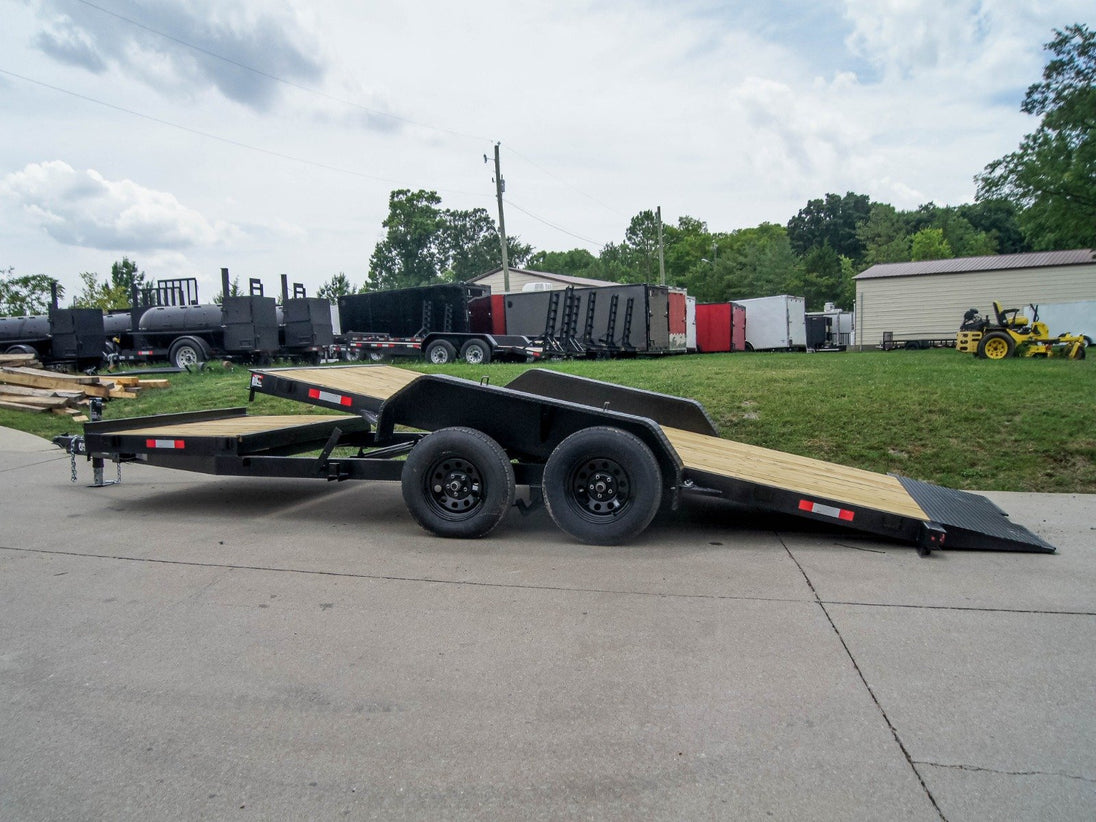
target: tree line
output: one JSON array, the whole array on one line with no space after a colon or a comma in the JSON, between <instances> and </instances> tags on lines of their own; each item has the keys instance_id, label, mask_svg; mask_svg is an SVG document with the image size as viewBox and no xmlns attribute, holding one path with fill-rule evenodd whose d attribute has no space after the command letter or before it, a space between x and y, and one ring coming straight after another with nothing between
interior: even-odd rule
<instances>
[{"instance_id":1,"label":"tree line","mask_svg":"<svg viewBox=\"0 0 1096 822\"><path fill-rule=\"evenodd\" d=\"M803 295L812 311L829 302L851 308L856 274L875 264L1056 249L1096 248L1096 34L1080 23L1055 32L1041 81L1029 86L1020 110L1040 119L1036 130L1024 137L1016 151L989 163L978 176L975 203L942 207L930 202L906 211L856 192L832 193L808 201L786 224L767 223L731 231L711 230L705 222L688 215L662 227L662 251L667 284L684 287L701 302L717 302L783 293ZM355 286L342 271L320 286L318 296L335 299L345 293L467 280L501 266L501 242L494 220L486 209L457 210L444 208L436 191L400 189L390 192L385 237L372 249L367 280ZM510 266L622 283L659 282L659 228L654 210L645 210L632 217L620 243L609 243L596 254L581 248L564 251L536 250L516 237L506 238ZM145 280L135 263L124 257L102 282L95 273L82 272L83 291L72 301L75 306L122 307L128 304L129 287ZM10 268L0 275L0 314L41 313L48 304L50 278L43 275L17 277Z\"/></svg>"}]
</instances>

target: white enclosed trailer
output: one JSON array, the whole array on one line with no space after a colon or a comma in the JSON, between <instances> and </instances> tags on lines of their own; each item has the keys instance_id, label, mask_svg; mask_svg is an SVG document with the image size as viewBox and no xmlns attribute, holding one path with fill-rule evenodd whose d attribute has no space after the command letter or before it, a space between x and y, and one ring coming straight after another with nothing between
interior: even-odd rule
<instances>
[{"instance_id":1,"label":"white enclosed trailer","mask_svg":"<svg viewBox=\"0 0 1096 822\"><path fill-rule=\"evenodd\" d=\"M1063 334L1083 335L1088 338L1090 346L1096 338L1096 300L1062 303L1046 303L1027 306L1030 311L1028 317L1033 321L1037 318L1046 323L1051 336Z\"/></svg>"},{"instance_id":2,"label":"white enclosed trailer","mask_svg":"<svg viewBox=\"0 0 1096 822\"><path fill-rule=\"evenodd\" d=\"M778 295L769 297L735 300L736 304L746 307L746 350L806 350L805 298L787 295Z\"/></svg>"}]
</instances>

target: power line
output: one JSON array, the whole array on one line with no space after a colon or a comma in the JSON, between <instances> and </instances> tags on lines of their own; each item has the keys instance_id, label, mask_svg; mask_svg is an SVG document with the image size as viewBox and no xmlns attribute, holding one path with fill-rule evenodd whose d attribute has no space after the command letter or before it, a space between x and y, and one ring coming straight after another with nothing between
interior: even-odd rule
<instances>
[{"instance_id":1,"label":"power line","mask_svg":"<svg viewBox=\"0 0 1096 822\"><path fill-rule=\"evenodd\" d=\"M506 204L518 210L537 221L564 234L571 236L599 249L607 245L583 236L576 234L553 223L527 210L509 199L505 199Z\"/></svg>"},{"instance_id":2,"label":"power line","mask_svg":"<svg viewBox=\"0 0 1096 822\"><path fill-rule=\"evenodd\" d=\"M240 148L330 171L384 183L400 187L404 184L396 180L327 164L253 145L146 114L22 75L0 68L0 73L16 78L20 80L136 117ZM482 192L471 192L449 189L436 189L446 193L483 198Z\"/></svg>"},{"instance_id":3,"label":"power line","mask_svg":"<svg viewBox=\"0 0 1096 822\"><path fill-rule=\"evenodd\" d=\"M375 116L387 118L414 126L479 141L486 139L445 127L423 123L368 107L270 73L212 51L203 47L164 32L86 0L76 0L81 4L175 43L260 76L334 102L358 109ZM585 198L607 210L620 216L630 217L576 187L525 155L507 146L508 150ZM529 212L515 204L515 208L551 228L600 248L604 245L575 234ZM447 193L460 193L469 196L481 196L449 189ZM371 178L387 182L384 178ZM321 167L332 168L321 164L316 164ZM276 156L284 156L272 152Z\"/></svg>"},{"instance_id":4,"label":"power line","mask_svg":"<svg viewBox=\"0 0 1096 822\"><path fill-rule=\"evenodd\" d=\"M601 201L573 185L530 158L515 150L507 146L507 150L534 166L546 174L592 202L619 216L622 216L630 219L631 215L627 215L615 208Z\"/></svg>"},{"instance_id":5,"label":"power line","mask_svg":"<svg viewBox=\"0 0 1096 822\"><path fill-rule=\"evenodd\" d=\"M420 122L359 104L270 73L230 58L148 26L135 20L100 6L87 0L75 0L81 4L175 43L268 79L347 106L355 108L375 116L386 118L417 127L445 133L464 138L487 143L487 139L448 128Z\"/></svg>"}]
</instances>

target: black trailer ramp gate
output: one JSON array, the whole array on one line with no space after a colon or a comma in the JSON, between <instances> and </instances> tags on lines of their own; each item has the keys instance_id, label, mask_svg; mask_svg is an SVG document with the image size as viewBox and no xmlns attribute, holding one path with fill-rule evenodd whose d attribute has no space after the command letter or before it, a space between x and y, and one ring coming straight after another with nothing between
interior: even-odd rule
<instances>
[{"instance_id":1,"label":"black trailer ramp gate","mask_svg":"<svg viewBox=\"0 0 1096 822\"><path fill-rule=\"evenodd\" d=\"M98 459L140 460L150 464L221 475L400 480L405 464L400 459L439 429L470 428L501 446L515 482L545 493L555 521L574 535L557 517L546 481L553 472L553 455L569 437L591 429L626 432L623 437L648 449L662 478L663 504L673 506L695 494L716 496L763 511L834 524L915 545L923 551L938 547L1050 553L1056 548L1015 522L985 497L893 475L880 474L719 438L705 410L694 401L533 368L503 387L441 375L426 375L389 366L358 365L316 368L257 369L252 371L251 390L341 412L337 415L248 416L243 408L86 424L78 452ZM590 496L579 501L602 521L607 517ZM478 480L473 471L461 481L473 488Z\"/></svg>"}]
</instances>

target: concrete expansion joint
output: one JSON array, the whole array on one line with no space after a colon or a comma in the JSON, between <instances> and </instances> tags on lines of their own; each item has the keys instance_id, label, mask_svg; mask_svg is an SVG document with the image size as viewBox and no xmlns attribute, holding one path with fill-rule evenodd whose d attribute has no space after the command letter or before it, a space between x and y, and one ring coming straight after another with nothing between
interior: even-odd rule
<instances>
[{"instance_id":1,"label":"concrete expansion joint","mask_svg":"<svg viewBox=\"0 0 1096 822\"><path fill-rule=\"evenodd\" d=\"M808 574L787 544L780 533L774 533L776 537L791 560L801 573L815 600L842 647L856 674L889 730L894 740L930 803L942 822L948 822L938 803L892 721L872 688L845 639L833 619Z\"/></svg>"}]
</instances>

